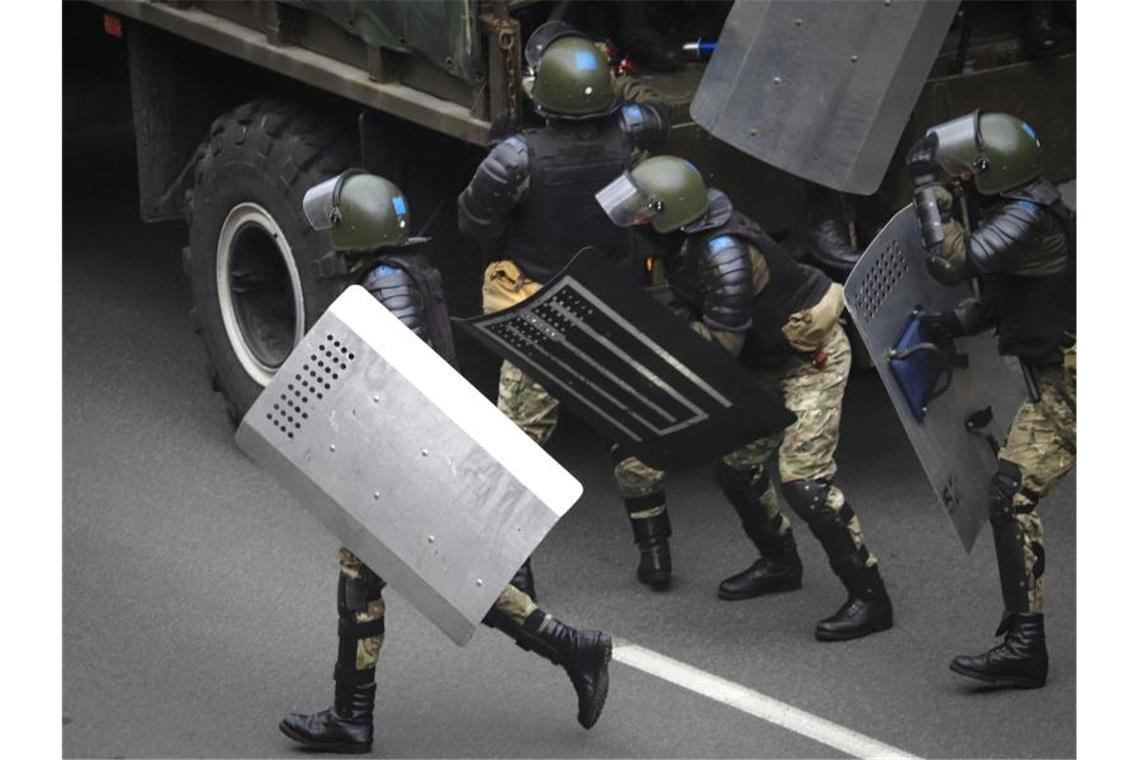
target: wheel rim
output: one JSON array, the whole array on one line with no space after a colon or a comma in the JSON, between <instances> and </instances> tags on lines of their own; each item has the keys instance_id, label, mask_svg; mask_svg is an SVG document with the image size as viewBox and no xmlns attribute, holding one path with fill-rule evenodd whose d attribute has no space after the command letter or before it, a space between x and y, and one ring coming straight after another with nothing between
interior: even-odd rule
<instances>
[{"instance_id":1,"label":"wheel rim","mask_svg":"<svg viewBox=\"0 0 1140 760\"><path fill-rule=\"evenodd\" d=\"M218 242L216 260L217 289L221 314L229 343L241 365L252 379L262 386L266 386L304 333L304 306L301 282L288 241L273 217L263 207L246 201L234 207L223 222Z\"/></svg>"}]
</instances>

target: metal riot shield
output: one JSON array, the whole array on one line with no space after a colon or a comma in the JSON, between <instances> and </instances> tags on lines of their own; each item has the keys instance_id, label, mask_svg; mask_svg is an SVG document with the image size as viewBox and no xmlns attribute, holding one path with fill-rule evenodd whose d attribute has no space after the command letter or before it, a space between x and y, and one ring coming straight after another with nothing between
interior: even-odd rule
<instances>
[{"instance_id":1,"label":"metal riot shield","mask_svg":"<svg viewBox=\"0 0 1140 760\"><path fill-rule=\"evenodd\" d=\"M865 251L845 284L844 300L937 497L950 518L965 549L969 551L988 516L989 481L996 468L995 437L1003 437L1026 392L1018 364L998 355L996 338L991 332L953 340L955 355L930 350L926 355L939 354L936 387L919 388L923 376L929 369L917 348L933 346L915 340L915 312L949 311L970 294L968 286L947 287L934 280L925 270L925 254L913 205L898 211ZM933 391L925 400L917 397L925 390Z\"/></svg>"},{"instance_id":2,"label":"metal riot shield","mask_svg":"<svg viewBox=\"0 0 1140 760\"><path fill-rule=\"evenodd\" d=\"M519 366L548 392L569 405L601 433L619 442L623 450L657 469L676 470L703 464L758 438L778 432L794 420L774 385L741 369L725 350L699 337L688 325L619 271L595 248L580 251L568 266L529 299L503 311L457 322L493 352Z\"/></svg>"},{"instance_id":3,"label":"metal riot shield","mask_svg":"<svg viewBox=\"0 0 1140 760\"><path fill-rule=\"evenodd\" d=\"M238 444L306 506L337 538L459 645L464 645L519 566L582 493L582 486L458 373L358 285L342 293L296 347L242 421L236 436Z\"/></svg>"},{"instance_id":4,"label":"metal riot shield","mask_svg":"<svg viewBox=\"0 0 1140 760\"><path fill-rule=\"evenodd\" d=\"M690 108L691 117L715 137L756 158L805 179L845 192L868 194L876 192L956 12L958 2L792 2L788 0L751 0L734 3Z\"/></svg>"}]
</instances>

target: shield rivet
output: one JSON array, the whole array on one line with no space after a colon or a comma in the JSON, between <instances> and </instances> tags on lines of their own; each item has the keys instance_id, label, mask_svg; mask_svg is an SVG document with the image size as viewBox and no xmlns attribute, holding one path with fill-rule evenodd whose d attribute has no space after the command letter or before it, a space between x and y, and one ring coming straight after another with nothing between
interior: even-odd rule
<instances>
[{"instance_id":1,"label":"shield rivet","mask_svg":"<svg viewBox=\"0 0 1140 760\"><path fill-rule=\"evenodd\" d=\"M422 457L427 457L429 453L427 449L422 449L420 453Z\"/></svg>"},{"instance_id":2,"label":"shield rivet","mask_svg":"<svg viewBox=\"0 0 1140 760\"><path fill-rule=\"evenodd\" d=\"M372 398L373 403L379 403L380 399L379 395L374 395Z\"/></svg>"},{"instance_id":3,"label":"shield rivet","mask_svg":"<svg viewBox=\"0 0 1140 760\"><path fill-rule=\"evenodd\" d=\"M476 579L475 584L477 587L481 587L485 584L484 583L482 579Z\"/></svg>"},{"instance_id":4,"label":"shield rivet","mask_svg":"<svg viewBox=\"0 0 1140 760\"><path fill-rule=\"evenodd\" d=\"M374 491L373 496L374 500L378 500L382 497L379 491Z\"/></svg>"},{"instance_id":5,"label":"shield rivet","mask_svg":"<svg viewBox=\"0 0 1140 760\"><path fill-rule=\"evenodd\" d=\"M858 55L852 55L850 60L854 63L858 61Z\"/></svg>"},{"instance_id":6,"label":"shield rivet","mask_svg":"<svg viewBox=\"0 0 1140 760\"><path fill-rule=\"evenodd\" d=\"M772 78L774 79L772 80L774 84L778 85L782 82L781 77L777 76Z\"/></svg>"},{"instance_id":7,"label":"shield rivet","mask_svg":"<svg viewBox=\"0 0 1140 760\"><path fill-rule=\"evenodd\" d=\"M434 535L428 535L426 540L430 543L434 543L436 539Z\"/></svg>"},{"instance_id":8,"label":"shield rivet","mask_svg":"<svg viewBox=\"0 0 1140 760\"><path fill-rule=\"evenodd\" d=\"M336 448L335 444L330 444L329 447L329 451L331 452L335 452Z\"/></svg>"},{"instance_id":9,"label":"shield rivet","mask_svg":"<svg viewBox=\"0 0 1140 760\"><path fill-rule=\"evenodd\" d=\"M798 26L802 26L803 24L803 20L802 18L799 18L795 19L795 25Z\"/></svg>"}]
</instances>

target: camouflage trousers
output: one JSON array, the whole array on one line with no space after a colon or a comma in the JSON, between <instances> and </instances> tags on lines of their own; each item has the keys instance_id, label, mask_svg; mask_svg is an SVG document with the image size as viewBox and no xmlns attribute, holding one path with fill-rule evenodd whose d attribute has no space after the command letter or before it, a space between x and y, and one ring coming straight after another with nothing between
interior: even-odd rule
<instances>
[{"instance_id":1,"label":"camouflage trousers","mask_svg":"<svg viewBox=\"0 0 1140 760\"><path fill-rule=\"evenodd\" d=\"M1030 613L1041 613L1044 608L1043 572L1044 568L1043 526L1036 509L1037 501L1073 468L1076 458L1076 345L1064 351L1063 366L1039 370L1040 402L1024 401L1013 419L1005 442L997 457L1017 465L1021 472L1022 480L1021 490L1012 498L1020 530Z\"/></svg>"},{"instance_id":2,"label":"camouflage trousers","mask_svg":"<svg viewBox=\"0 0 1140 760\"><path fill-rule=\"evenodd\" d=\"M381 593L386 583L347 548L341 547L338 553L340 572L350 580L359 583L369 600L366 609L351 611L355 623L367 623L384 619L385 608ZM537 608L533 600L524 592L509 584L502 590L493 607L520 626ZM356 644L355 669L362 670L375 667L383 641L383 634L359 639ZM537 630L543 630L552 616L546 615Z\"/></svg>"},{"instance_id":3,"label":"camouflage trousers","mask_svg":"<svg viewBox=\"0 0 1140 760\"><path fill-rule=\"evenodd\" d=\"M543 445L549 440L557 425L559 402L514 364L504 360L501 367L497 403L499 410L539 444ZM542 287L540 283L525 276L512 261L504 260L493 262L485 269L482 290L482 307L485 314L495 313L527 299Z\"/></svg>"},{"instance_id":4,"label":"camouflage trousers","mask_svg":"<svg viewBox=\"0 0 1140 760\"><path fill-rule=\"evenodd\" d=\"M851 365L851 347L841 325L836 323L820 346L827 360L819 367L803 355L796 355L777 367L759 371L780 387L786 407L796 416L796 420L780 434L756 440L724 456L721 462L735 470L754 471L753 481L759 484L764 478L765 462L776 452L780 483L802 480L829 481L837 471L834 456L838 443L843 397ZM615 466L614 475L621 493L626 500L663 492L666 473L648 466L633 457L626 457ZM780 510L778 499L769 477L768 487L758 499L768 521L781 523L778 532L782 536L790 527L790 523ZM845 503L844 493L836 486L829 483L826 505L837 512ZM864 541L860 521L856 515L847 525L857 547L863 547ZM877 563L875 556L868 552L867 567Z\"/></svg>"}]
</instances>

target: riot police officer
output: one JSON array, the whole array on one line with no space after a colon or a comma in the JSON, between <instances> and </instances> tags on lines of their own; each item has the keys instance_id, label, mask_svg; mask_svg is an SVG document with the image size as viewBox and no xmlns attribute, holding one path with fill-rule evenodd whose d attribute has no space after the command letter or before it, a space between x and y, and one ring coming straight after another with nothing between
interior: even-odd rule
<instances>
[{"instance_id":1,"label":"riot police officer","mask_svg":"<svg viewBox=\"0 0 1140 760\"><path fill-rule=\"evenodd\" d=\"M526 45L526 59L535 72L527 91L546 126L524 130L499 142L485 158L458 199L459 226L493 259L484 272L482 294L483 313L497 312L529 298L584 247L593 246L627 269L632 265L633 241L628 231L611 225L592 198L611 177L632 165L634 154L659 142L668 130L667 110L634 82L614 83L605 54L592 41L563 22L549 22L536 29ZM504 360L500 374L497 406L539 444L547 443L557 424L559 402L513 364ZM626 500L627 511L643 556L638 576L655 585L667 582L671 568L667 539L671 532L663 498ZM516 585L534 590L528 563L516 578ZM625 102L620 93L635 97L642 102Z\"/></svg>"},{"instance_id":2,"label":"riot police officer","mask_svg":"<svg viewBox=\"0 0 1140 760\"><path fill-rule=\"evenodd\" d=\"M451 356L451 338L437 275L421 254L409 249L408 210L404 196L394 184L380 177L352 169L309 190L305 197L305 215L316 229L328 229L335 255L342 259L344 270L408 327L446 357ZM372 747L375 692L375 668L384 637L384 581L346 548L340 548L337 596L339 646L334 673L334 706L314 714L289 714L279 723L282 732L308 749L341 752L368 752ZM588 729L598 720L608 692L608 665L612 648L611 636L599 631L581 631L564 624L541 609L522 591L508 584L482 622L505 632L522 648L534 652L565 669L578 696L578 721Z\"/></svg>"},{"instance_id":3,"label":"riot police officer","mask_svg":"<svg viewBox=\"0 0 1140 760\"><path fill-rule=\"evenodd\" d=\"M797 419L780 435L757 440L716 461L716 479L761 556L749 568L721 582L718 593L722 599L737 600L801 587L802 567L789 521L780 510L773 479L793 511L803 519L822 546L849 596L836 613L818 623L814 634L822 641L846 640L891 628L894 613L874 555L866 548L859 520L848 499L833 481L842 401L851 362L849 342L838 320L843 308L841 288L816 269L796 262L755 223L734 209L727 195L714 188L707 188L699 171L691 163L672 156L656 156L617 176L596 198L611 220L623 227L649 223L658 234L684 233L681 250L665 258L666 272L675 297L700 318L691 325L706 338L715 340L747 366L768 376L782 391L785 404ZM661 492L665 474L627 456L617 463L615 474L620 484L639 493ZM778 453L778 477L773 478L764 464L772 453Z\"/></svg>"},{"instance_id":4,"label":"riot police officer","mask_svg":"<svg viewBox=\"0 0 1140 760\"><path fill-rule=\"evenodd\" d=\"M957 656L949 666L957 673L991 683L1032 689L1045 685L1048 663L1044 632L1042 578L1045 564L1042 525L1036 510L1039 499L1076 464L1076 426L1075 219L1052 184L1043 179L1042 148L1032 127L1015 116L977 111L931 128L910 150L905 162L914 181L931 275L948 286L977 277L981 297L964 300L955 310L923 317L924 327L934 339L947 339L995 328L999 353L1019 359L1029 380L1029 397L1021 404L1000 450L990 492L990 515L1005 613L995 635L1005 636L1001 644L977 656ZM971 233L949 215L949 194L940 186L941 172L963 186L980 213L981 221Z\"/></svg>"}]
</instances>

